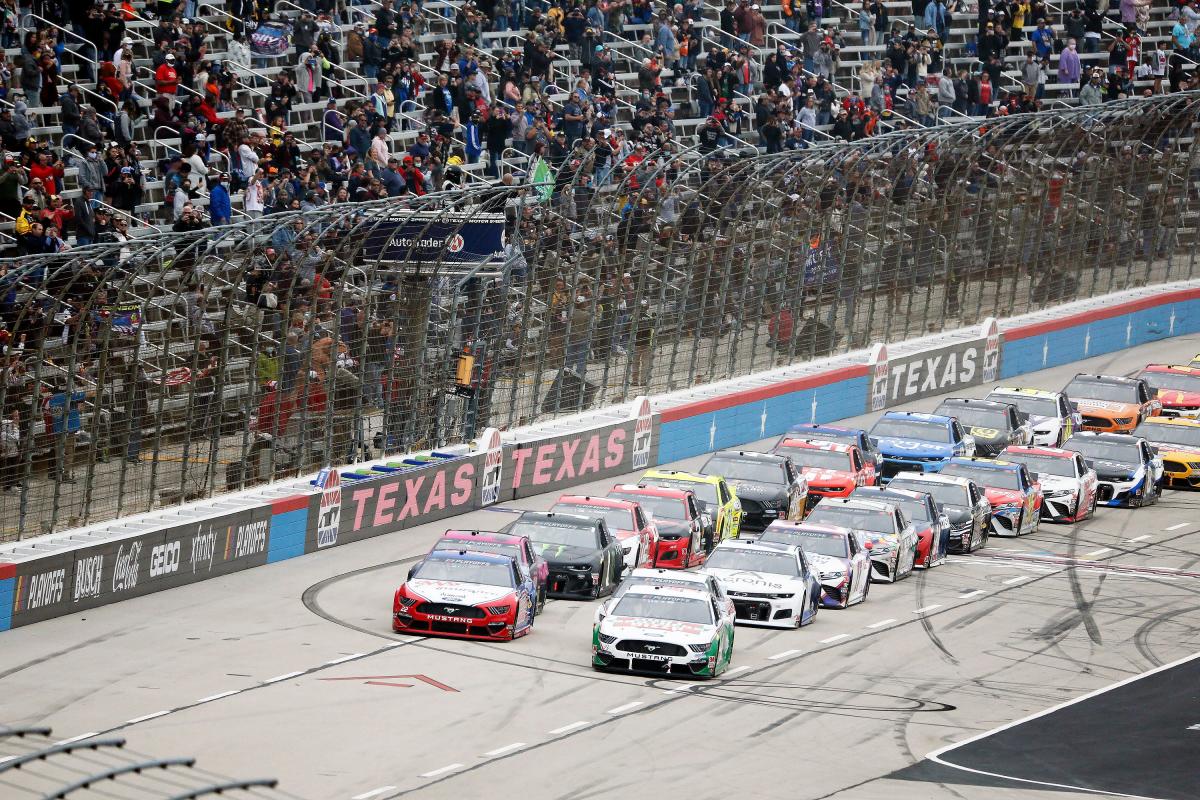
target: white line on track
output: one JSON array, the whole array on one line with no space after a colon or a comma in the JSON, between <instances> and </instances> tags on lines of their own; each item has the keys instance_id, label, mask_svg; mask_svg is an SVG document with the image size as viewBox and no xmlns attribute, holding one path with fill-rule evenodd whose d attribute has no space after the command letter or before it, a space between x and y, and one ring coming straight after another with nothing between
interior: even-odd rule
<instances>
[{"instance_id":1,"label":"white line on track","mask_svg":"<svg viewBox=\"0 0 1200 800\"><path fill-rule=\"evenodd\" d=\"M1183 522L1163 529L1167 531L1172 531L1180 529L1186 527L1192 523Z\"/></svg>"},{"instance_id":2,"label":"white line on track","mask_svg":"<svg viewBox=\"0 0 1200 800\"><path fill-rule=\"evenodd\" d=\"M1101 555L1115 551L1111 548L1104 547L1090 552L1085 555L1088 557L1093 557Z\"/></svg>"},{"instance_id":3,"label":"white line on track","mask_svg":"<svg viewBox=\"0 0 1200 800\"><path fill-rule=\"evenodd\" d=\"M866 626L869 629L877 629L896 622L896 619L892 618L889 618L873 624Z\"/></svg>"},{"instance_id":4,"label":"white line on track","mask_svg":"<svg viewBox=\"0 0 1200 800\"><path fill-rule=\"evenodd\" d=\"M378 795L391 791L398 787L390 785L389 786L385 786L357 795L353 796L352 800L367 800Z\"/></svg>"},{"instance_id":5,"label":"white line on track","mask_svg":"<svg viewBox=\"0 0 1200 800\"><path fill-rule=\"evenodd\" d=\"M727 676L731 674L749 669L751 668L747 665L743 665L741 666L735 667L728 670L725 674Z\"/></svg>"},{"instance_id":6,"label":"white line on track","mask_svg":"<svg viewBox=\"0 0 1200 800\"><path fill-rule=\"evenodd\" d=\"M131 725L136 724L169 714L170 710L161 711L149 714L129 720L124 724Z\"/></svg>"},{"instance_id":7,"label":"white line on track","mask_svg":"<svg viewBox=\"0 0 1200 800\"><path fill-rule=\"evenodd\" d=\"M516 742L487 752L483 755L490 757L498 756L526 746L526 743L522 742Z\"/></svg>"},{"instance_id":8,"label":"white line on track","mask_svg":"<svg viewBox=\"0 0 1200 800\"><path fill-rule=\"evenodd\" d=\"M692 693L692 687L681 687L673 689L663 690L662 694L669 695L675 695L688 694Z\"/></svg>"},{"instance_id":9,"label":"white line on track","mask_svg":"<svg viewBox=\"0 0 1200 800\"><path fill-rule=\"evenodd\" d=\"M355 653L327 661L325 665L336 665L363 656L363 653Z\"/></svg>"},{"instance_id":10,"label":"white line on track","mask_svg":"<svg viewBox=\"0 0 1200 800\"><path fill-rule=\"evenodd\" d=\"M242 691L243 690L232 690L216 694L197 700L196 703L205 703L226 697L234 695Z\"/></svg>"},{"instance_id":11,"label":"white line on track","mask_svg":"<svg viewBox=\"0 0 1200 800\"><path fill-rule=\"evenodd\" d=\"M1024 575L1019 575L1002 582L1005 585L1010 585L1018 583L1026 580L1030 580L1032 576Z\"/></svg>"},{"instance_id":12,"label":"white line on track","mask_svg":"<svg viewBox=\"0 0 1200 800\"><path fill-rule=\"evenodd\" d=\"M843 639L850 638L850 634L843 633L824 639L819 642L822 644L826 644L835 642Z\"/></svg>"},{"instance_id":13,"label":"white line on track","mask_svg":"<svg viewBox=\"0 0 1200 800\"><path fill-rule=\"evenodd\" d=\"M421 778L431 778L463 767L463 764L459 763L455 763L420 775Z\"/></svg>"},{"instance_id":14,"label":"white line on track","mask_svg":"<svg viewBox=\"0 0 1200 800\"><path fill-rule=\"evenodd\" d=\"M941 604L935 604L927 606L913 610L912 613L917 614L924 613L936 609L943 607Z\"/></svg>"},{"instance_id":15,"label":"white line on track","mask_svg":"<svg viewBox=\"0 0 1200 800\"><path fill-rule=\"evenodd\" d=\"M971 591L964 594L960 595L959 599L969 599L984 593L984 590L979 589Z\"/></svg>"},{"instance_id":16,"label":"white line on track","mask_svg":"<svg viewBox=\"0 0 1200 800\"><path fill-rule=\"evenodd\" d=\"M1125 540L1128 542L1139 542L1151 538L1151 535L1147 534L1148 535L1143 535Z\"/></svg>"},{"instance_id":17,"label":"white line on track","mask_svg":"<svg viewBox=\"0 0 1200 800\"><path fill-rule=\"evenodd\" d=\"M55 745L64 745L69 744L93 737L98 734L95 732L91 732L55 742Z\"/></svg>"},{"instance_id":18,"label":"white line on track","mask_svg":"<svg viewBox=\"0 0 1200 800\"><path fill-rule=\"evenodd\" d=\"M791 656L796 655L802 652L801 650L791 649L768 657L768 660L777 660L787 658Z\"/></svg>"},{"instance_id":19,"label":"white line on track","mask_svg":"<svg viewBox=\"0 0 1200 800\"><path fill-rule=\"evenodd\" d=\"M263 681L264 684L271 684L301 675L305 672L301 670L281 675L276 676Z\"/></svg>"},{"instance_id":20,"label":"white line on track","mask_svg":"<svg viewBox=\"0 0 1200 800\"><path fill-rule=\"evenodd\" d=\"M605 713L612 715L619 715L644 704L640 701L634 701L609 710Z\"/></svg>"},{"instance_id":21,"label":"white line on track","mask_svg":"<svg viewBox=\"0 0 1200 800\"><path fill-rule=\"evenodd\" d=\"M548 734L555 735L559 735L591 725L591 723L587 721L579 721L551 730Z\"/></svg>"}]
</instances>

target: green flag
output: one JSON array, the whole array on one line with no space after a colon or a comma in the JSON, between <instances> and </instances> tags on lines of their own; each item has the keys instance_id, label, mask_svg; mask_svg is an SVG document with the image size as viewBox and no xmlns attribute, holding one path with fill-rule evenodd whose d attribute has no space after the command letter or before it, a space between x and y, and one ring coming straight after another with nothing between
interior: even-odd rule
<instances>
[{"instance_id":1,"label":"green flag","mask_svg":"<svg viewBox=\"0 0 1200 800\"><path fill-rule=\"evenodd\" d=\"M553 191L555 180L549 165L544 159L539 157L536 162L532 173L532 184L535 188L535 193L539 197L541 202L548 202L551 198Z\"/></svg>"}]
</instances>

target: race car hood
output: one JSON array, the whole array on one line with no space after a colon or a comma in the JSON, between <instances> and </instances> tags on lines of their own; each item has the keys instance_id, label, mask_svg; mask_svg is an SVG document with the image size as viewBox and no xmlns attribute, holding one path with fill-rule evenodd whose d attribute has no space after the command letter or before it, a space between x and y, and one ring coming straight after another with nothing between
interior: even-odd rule
<instances>
[{"instance_id":1,"label":"race car hood","mask_svg":"<svg viewBox=\"0 0 1200 800\"><path fill-rule=\"evenodd\" d=\"M984 487L985 496L993 508L1006 505L1022 504L1025 499L1024 493L1018 491Z\"/></svg>"},{"instance_id":2,"label":"race car hood","mask_svg":"<svg viewBox=\"0 0 1200 800\"><path fill-rule=\"evenodd\" d=\"M1089 461L1100 480L1127 480L1129 475L1136 472L1140 468L1141 464L1131 463L1125 463L1102 460Z\"/></svg>"},{"instance_id":3,"label":"race car hood","mask_svg":"<svg viewBox=\"0 0 1200 800\"><path fill-rule=\"evenodd\" d=\"M737 592L779 592L794 591L797 584L801 582L801 578L791 578L781 575L740 570L714 569L706 569L705 572L714 575L728 591Z\"/></svg>"},{"instance_id":4,"label":"race car hood","mask_svg":"<svg viewBox=\"0 0 1200 800\"><path fill-rule=\"evenodd\" d=\"M803 476L810 485L827 486L841 486L854 485L856 481L855 476L849 471L825 469L808 469L803 471Z\"/></svg>"},{"instance_id":5,"label":"race car hood","mask_svg":"<svg viewBox=\"0 0 1200 800\"><path fill-rule=\"evenodd\" d=\"M900 457L909 456L948 457L954 454L954 444L948 443L890 437L882 437L878 439L877 448L885 456L895 456Z\"/></svg>"},{"instance_id":6,"label":"race car hood","mask_svg":"<svg viewBox=\"0 0 1200 800\"><path fill-rule=\"evenodd\" d=\"M648 618L609 615L600 622L600 632L625 638L655 639L682 644L711 637L715 631L715 626L706 624Z\"/></svg>"},{"instance_id":7,"label":"race car hood","mask_svg":"<svg viewBox=\"0 0 1200 800\"><path fill-rule=\"evenodd\" d=\"M598 558L600 552L590 548L573 546L546 544L534 542L533 546L536 552L540 555L551 565L569 563L595 562Z\"/></svg>"},{"instance_id":8,"label":"race car hood","mask_svg":"<svg viewBox=\"0 0 1200 800\"><path fill-rule=\"evenodd\" d=\"M738 481L734 483L735 491L739 500L765 501L786 499L787 494L787 487L780 485L751 482Z\"/></svg>"},{"instance_id":9,"label":"race car hood","mask_svg":"<svg viewBox=\"0 0 1200 800\"><path fill-rule=\"evenodd\" d=\"M1049 416L1037 415L1025 415L1029 424L1034 430L1045 429L1058 422L1058 418Z\"/></svg>"},{"instance_id":10,"label":"race car hood","mask_svg":"<svg viewBox=\"0 0 1200 800\"><path fill-rule=\"evenodd\" d=\"M1079 485L1078 479L1074 478L1044 474L1039 474L1039 481L1043 489L1044 493L1067 490L1075 490Z\"/></svg>"},{"instance_id":11,"label":"race car hood","mask_svg":"<svg viewBox=\"0 0 1200 800\"><path fill-rule=\"evenodd\" d=\"M891 534L862 530L860 532L864 543L870 543L873 548L883 547L892 548L898 546L899 537L895 534Z\"/></svg>"},{"instance_id":12,"label":"race car hood","mask_svg":"<svg viewBox=\"0 0 1200 800\"><path fill-rule=\"evenodd\" d=\"M481 584L436 580L423 580L418 578L408 581L405 585L408 591L433 602L443 602L464 605L478 605L503 598L513 593L512 587L493 586Z\"/></svg>"},{"instance_id":13,"label":"race car hood","mask_svg":"<svg viewBox=\"0 0 1200 800\"><path fill-rule=\"evenodd\" d=\"M961 506L955 506L943 505L942 508L946 514L952 526L958 526L972 521L972 515L971 510Z\"/></svg>"},{"instance_id":14,"label":"race car hood","mask_svg":"<svg viewBox=\"0 0 1200 800\"><path fill-rule=\"evenodd\" d=\"M975 439L977 443L987 444L998 443L1008 440L1008 435L1006 431L1002 431L998 429L983 427L972 427L967 430Z\"/></svg>"},{"instance_id":15,"label":"race car hood","mask_svg":"<svg viewBox=\"0 0 1200 800\"><path fill-rule=\"evenodd\" d=\"M618 529L613 532L619 542L625 542L629 540L638 538L638 534L636 531L624 529Z\"/></svg>"},{"instance_id":16,"label":"race car hood","mask_svg":"<svg viewBox=\"0 0 1200 800\"><path fill-rule=\"evenodd\" d=\"M1164 407L1180 407L1178 406L1191 407L1200 406L1200 393L1194 392L1187 392L1176 390L1159 390L1157 397Z\"/></svg>"},{"instance_id":17,"label":"race car hood","mask_svg":"<svg viewBox=\"0 0 1200 800\"><path fill-rule=\"evenodd\" d=\"M850 568L850 560L833 556L818 554L805 554L813 568L820 573L837 572L847 572Z\"/></svg>"},{"instance_id":18,"label":"race car hood","mask_svg":"<svg viewBox=\"0 0 1200 800\"><path fill-rule=\"evenodd\" d=\"M1140 408L1137 404L1133 404L1089 399L1073 399L1075 406L1081 411L1098 411L1107 412L1113 416L1136 416Z\"/></svg>"}]
</instances>

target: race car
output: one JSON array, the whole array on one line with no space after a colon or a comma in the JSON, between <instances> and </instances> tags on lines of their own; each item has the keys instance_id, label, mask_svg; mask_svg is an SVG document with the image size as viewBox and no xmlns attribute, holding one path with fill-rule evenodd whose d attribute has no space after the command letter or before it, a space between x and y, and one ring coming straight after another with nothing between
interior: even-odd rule
<instances>
[{"instance_id":1,"label":"race car","mask_svg":"<svg viewBox=\"0 0 1200 800\"><path fill-rule=\"evenodd\" d=\"M724 540L739 536L742 510L738 497L734 489L724 477L717 475L701 475L675 470L651 470L644 473L638 481L638 484L692 490L701 505L701 510L706 519L706 542L711 542L712 547Z\"/></svg>"},{"instance_id":2,"label":"race car","mask_svg":"<svg viewBox=\"0 0 1200 800\"><path fill-rule=\"evenodd\" d=\"M808 489L807 483L788 458L778 455L748 451L725 450L713 454L700 469L702 475L720 476L734 484L742 512L739 531L760 531L776 519L800 520L805 512Z\"/></svg>"},{"instance_id":3,"label":"race car","mask_svg":"<svg viewBox=\"0 0 1200 800\"><path fill-rule=\"evenodd\" d=\"M503 528L502 532L517 536L528 536L538 554L548 563L548 592L549 597L592 599L611 594L619 582L624 569L624 555L620 543L609 531L604 520L575 514L552 512L525 511L513 522Z\"/></svg>"},{"instance_id":4,"label":"race car","mask_svg":"<svg viewBox=\"0 0 1200 800\"><path fill-rule=\"evenodd\" d=\"M683 569L701 564L712 544L705 540L705 525L699 502L690 490L631 484L619 484L607 493L610 498L637 502L656 527L658 536L654 562L657 567Z\"/></svg>"},{"instance_id":5,"label":"race car","mask_svg":"<svg viewBox=\"0 0 1200 800\"><path fill-rule=\"evenodd\" d=\"M951 527L949 553L969 553L986 546L989 538L991 507L983 489L969 479L942 475L912 475L900 475L887 487L929 493L943 513L948 517Z\"/></svg>"},{"instance_id":6,"label":"race car","mask_svg":"<svg viewBox=\"0 0 1200 800\"><path fill-rule=\"evenodd\" d=\"M516 560L510 555L475 552L465 549L457 551L436 550L430 553L410 571L407 581L394 594L392 627L395 632L436 634L461 638L496 640L511 640L525 635L531 631L535 615L536 591L531 577L522 572Z\"/></svg>"},{"instance_id":7,"label":"race car","mask_svg":"<svg viewBox=\"0 0 1200 800\"><path fill-rule=\"evenodd\" d=\"M1180 489L1187 488L1191 489L1200 488L1200 421L1186 418L1161 416L1149 418L1136 428L1133 435L1142 437L1158 450L1158 456L1162 459L1167 487Z\"/></svg>"},{"instance_id":8,"label":"race car","mask_svg":"<svg viewBox=\"0 0 1200 800\"><path fill-rule=\"evenodd\" d=\"M1081 428L1086 431L1129 433L1146 418L1160 414L1162 405L1144 379L1119 376L1080 374L1076 375L1064 389L1076 410L1081 413Z\"/></svg>"},{"instance_id":9,"label":"race car","mask_svg":"<svg viewBox=\"0 0 1200 800\"><path fill-rule=\"evenodd\" d=\"M626 570L653 566L658 546L658 533L655 526L635 501L603 497L572 495L567 494L560 497L550 510L554 512L573 514L604 520L609 531L615 535L622 549L624 565Z\"/></svg>"},{"instance_id":10,"label":"race car","mask_svg":"<svg viewBox=\"0 0 1200 800\"><path fill-rule=\"evenodd\" d=\"M603 601L597 608L594 622L599 622L629 589L638 586L669 586L697 588L706 591L716 602L722 618L727 619L732 623L735 615L735 607L721 583L713 576L696 571L674 570L667 570L660 568L636 569L623 579L611 596Z\"/></svg>"},{"instance_id":11,"label":"race car","mask_svg":"<svg viewBox=\"0 0 1200 800\"><path fill-rule=\"evenodd\" d=\"M821 583L802 550L795 546L729 541L720 544L710 555L701 571L715 577L721 582L734 604L737 622L770 627L801 627L814 621L821 602Z\"/></svg>"},{"instance_id":12,"label":"race car","mask_svg":"<svg viewBox=\"0 0 1200 800\"><path fill-rule=\"evenodd\" d=\"M916 531L918 538L916 566L927 569L945 563L949 547L951 532L951 524L946 514L940 511L933 497L929 493L889 487L858 487L852 496L893 503L899 506Z\"/></svg>"},{"instance_id":13,"label":"race car","mask_svg":"<svg viewBox=\"0 0 1200 800\"><path fill-rule=\"evenodd\" d=\"M1154 503L1159 497L1159 483L1165 473L1162 462L1145 439L1134 435L1082 432L1075 435L1064 444L1064 449L1079 453L1098 475L1098 503L1109 506L1127 506L1135 508Z\"/></svg>"},{"instance_id":14,"label":"race car","mask_svg":"<svg viewBox=\"0 0 1200 800\"><path fill-rule=\"evenodd\" d=\"M970 479L983 489L991 507L990 532L996 535L1010 535L1019 536L1025 533L1035 533L1039 528L1043 499L1041 487L1024 466L1017 463L993 459L965 457L952 459L942 473L948 476L956 476Z\"/></svg>"},{"instance_id":15,"label":"race car","mask_svg":"<svg viewBox=\"0 0 1200 800\"><path fill-rule=\"evenodd\" d=\"M548 564L536 551L528 537L486 531L453 529L446 531L434 545L432 550L459 550L464 549L476 552L489 552L512 556L524 572L532 578L535 589L536 606L535 613L541 613L545 605L548 587Z\"/></svg>"},{"instance_id":16,"label":"race car","mask_svg":"<svg viewBox=\"0 0 1200 800\"><path fill-rule=\"evenodd\" d=\"M791 426L783 438L793 438L830 441L857 446L867 463L868 469L873 469L877 477L882 470L883 462L882 457L872 442L866 431L862 429L812 423L804 423Z\"/></svg>"},{"instance_id":17,"label":"race car","mask_svg":"<svg viewBox=\"0 0 1200 800\"><path fill-rule=\"evenodd\" d=\"M1006 447L1012 445L1028 445L1032 440L1033 430L1030 424L1020 419L1015 405L1005 402L964 398L949 398L941 401L934 414L955 417L975 442L975 456L994 456Z\"/></svg>"},{"instance_id":18,"label":"race car","mask_svg":"<svg viewBox=\"0 0 1200 800\"><path fill-rule=\"evenodd\" d=\"M1137 377L1145 380L1162 405L1161 416L1182 417L1194 419L1200 416L1200 367L1184 365L1150 364L1139 373Z\"/></svg>"},{"instance_id":19,"label":"race car","mask_svg":"<svg viewBox=\"0 0 1200 800\"><path fill-rule=\"evenodd\" d=\"M714 599L707 590L684 586L634 585L613 605L610 612L593 626L592 665L597 670L618 670L659 674L676 674L711 679L728 669L733 654L734 640L734 622L722 614Z\"/></svg>"},{"instance_id":20,"label":"race car","mask_svg":"<svg viewBox=\"0 0 1200 800\"><path fill-rule=\"evenodd\" d=\"M1017 408L1018 417L1032 426L1032 445L1057 447L1080 428L1082 417L1073 407L1064 393L1031 388L1011 387L996 387L984 399L1014 404Z\"/></svg>"},{"instance_id":21,"label":"race car","mask_svg":"<svg viewBox=\"0 0 1200 800\"><path fill-rule=\"evenodd\" d=\"M856 445L829 441L799 439L786 436L772 449L772 453L787 456L808 483L808 504L809 509L822 497L847 497L857 486L874 484L876 473L873 467L869 465Z\"/></svg>"},{"instance_id":22,"label":"race car","mask_svg":"<svg viewBox=\"0 0 1200 800\"><path fill-rule=\"evenodd\" d=\"M848 528L803 522L775 521L764 531L758 542L764 544L778 544L798 546L802 549L812 569L816 571L822 588L821 601L825 607L842 608L865 601L871 585L871 559L859 536Z\"/></svg>"},{"instance_id":23,"label":"race car","mask_svg":"<svg viewBox=\"0 0 1200 800\"><path fill-rule=\"evenodd\" d=\"M888 411L878 420L870 431L870 437L884 459L881 483L885 483L900 472L937 473L954 456L975 454L974 440L965 433L958 421L951 417L910 412Z\"/></svg>"},{"instance_id":24,"label":"race car","mask_svg":"<svg viewBox=\"0 0 1200 800\"><path fill-rule=\"evenodd\" d=\"M852 497L848 498L825 498L817 505L809 517L809 522L848 528L860 535L872 561L872 579L883 582L895 582L911 574L914 568L918 543L918 538L914 527L896 504Z\"/></svg>"},{"instance_id":25,"label":"race car","mask_svg":"<svg viewBox=\"0 0 1200 800\"><path fill-rule=\"evenodd\" d=\"M1064 449L1036 447L1008 447L1001 455L1002 459L1023 465L1042 487L1043 499L1041 510L1042 519L1054 522L1079 522L1094 515L1097 502L1098 479L1095 470L1091 469L1078 453Z\"/></svg>"}]
</instances>

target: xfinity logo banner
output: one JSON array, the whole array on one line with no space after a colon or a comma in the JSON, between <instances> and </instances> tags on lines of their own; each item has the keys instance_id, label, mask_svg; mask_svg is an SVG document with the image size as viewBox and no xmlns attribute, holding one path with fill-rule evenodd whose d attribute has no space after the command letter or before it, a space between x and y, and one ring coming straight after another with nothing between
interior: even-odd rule
<instances>
[{"instance_id":1,"label":"xfinity logo banner","mask_svg":"<svg viewBox=\"0 0 1200 800\"><path fill-rule=\"evenodd\" d=\"M913 401L995 380L1000 368L1000 339L994 320L989 319L981 328L980 337L913 354L889 358L885 347L877 345L871 360L872 375L871 410L876 411Z\"/></svg>"}]
</instances>

